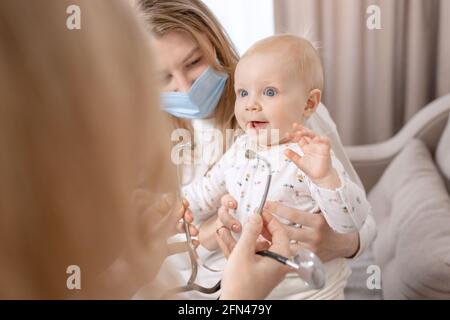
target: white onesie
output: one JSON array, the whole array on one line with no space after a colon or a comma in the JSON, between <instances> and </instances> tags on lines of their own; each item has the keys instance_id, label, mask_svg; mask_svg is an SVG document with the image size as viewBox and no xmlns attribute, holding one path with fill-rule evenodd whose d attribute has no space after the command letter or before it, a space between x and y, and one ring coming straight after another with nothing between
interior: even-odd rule
<instances>
[{"instance_id":1,"label":"white onesie","mask_svg":"<svg viewBox=\"0 0 450 320\"><path fill-rule=\"evenodd\" d=\"M325 189L317 186L283 154L288 148L302 155L301 148L295 143L290 143L254 151L270 162L271 167L272 181L267 200L277 202L307 212L315 213L321 211L331 227L338 232L347 233L359 230L364 223L370 211L370 205L366 199L365 192L349 178L340 162L332 153L332 165L336 170L341 182L340 188L333 190ZM264 162L257 159L247 159L245 153L250 147L250 139L248 135L242 135L206 175L203 179L199 179L183 188L183 194L190 203L190 207L196 218L203 220L217 213L222 196L228 193L239 203L236 212L238 220L244 223L247 217L259 207L266 183L268 174L268 167Z\"/></svg>"},{"instance_id":2,"label":"white onesie","mask_svg":"<svg viewBox=\"0 0 450 320\"><path fill-rule=\"evenodd\" d=\"M217 213L222 195L229 194L238 202L236 216L243 225L248 217L259 207L266 183L268 174L268 168L264 161L256 159L247 159L245 153L249 148L268 161L271 167L272 181L267 200L281 203L286 206L298 209L305 212L316 213L321 211L331 228L341 233L357 231L362 227L371 210L364 191L350 179L338 159L331 153L333 166L336 170L342 185L336 190L325 189L317 186L283 154L288 148L302 155L302 150L295 142L256 150L248 135L242 135L204 177L183 188L183 193L189 203L196 220L204 220ZM280 290L275 289L270 296L277 299L300 299L306 297L313 298L315 290L309 290L304 283L294 276L288 276L279 286ZM336 259L326 264L327 282L339 279L340 284L332 283L333 293L330 292L330 298L335 298L343 293L346 281L351 272L343 259ZM325 288L319 291L326 290L330 283L326 283Z\"/></svg>"}]
</instances>

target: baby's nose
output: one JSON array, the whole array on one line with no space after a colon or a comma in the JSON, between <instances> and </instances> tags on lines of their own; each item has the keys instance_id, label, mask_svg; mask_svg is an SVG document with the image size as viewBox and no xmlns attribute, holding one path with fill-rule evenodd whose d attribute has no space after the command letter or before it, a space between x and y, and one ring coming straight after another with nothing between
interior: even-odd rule
<instances>
[{"instance_id":1,"label":"baby's nose","mask_svg":"<svg viewBox=\"0 0 450 320\"><path fill-rule=\"evenodd\" d=\"M262 110L262 107L257 103L255 103L251 105L246 107L246 111L253 112L257 112Z\"/></svg>"}]
</instances>

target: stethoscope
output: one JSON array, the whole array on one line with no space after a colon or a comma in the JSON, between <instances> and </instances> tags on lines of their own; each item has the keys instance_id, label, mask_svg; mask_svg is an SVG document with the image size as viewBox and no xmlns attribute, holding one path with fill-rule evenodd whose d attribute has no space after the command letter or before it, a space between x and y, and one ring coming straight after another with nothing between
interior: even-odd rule
<instances>
[{"instance_id":1,"label":"stethoscope","mask_svg":"<svg viewBox=\"0 0 450 320\"><path fill-rule=\"evenodd\" d=\"M221 287L221 280L217 284L210 288L204 287L196 283L195 283L198 273L198 267L200 266L211 272L217 273L223 271L214 269L201 262L194 246L189 229L189 223L183 219L183 224L185 236L186 236L188 252L191 266L191 274L186 285L174 288L166 292L163 296L163 298L170 297L178 293L193 291L196 291L207 294L212 294L218 292ZM182 163L177 163L176 170L180 195L182 187L188 185L194 181L195 178L194 169L195 164L192 160L191 175L186 183L183 179L183 170L181 169L184 164ZM179 151L188 149L192 151L193 144L190 142L178 144Z\"/></svg>"},{"instance_id":2,"label":"stethoscope","mask_svg":"<svg viewBox=\"0 0 450 320\"><path fill-rule=\"evenodd\" d=\"M325 284L325 269L320 259L311 251L305 248L300 248L293 257L288 258L274 252L267 250L257 252L259 256L267 257L287 266L294 272L312 289L321 289ZM189 224L184 220L184 230L188 245L188 250L192 271L189 279L187 285L175 288L167 292L164 296L169 296L178 293L192 291L196 291L207 294L212 294L220 290L221 286L221 281L209 289L195 283L198 273L199 259L194 246L192 242L192 238L189 231ZM264 162L268 170L264 192L259 206L255 213L262 215L265 203L266 203L271 183L272 173L270 162L251 149L245 151L245 157L249 160L255 159ZM189 182L183 184L180 164L177 164L177 175L180 187L190 183L195 179L195 174ZM216 270L209 267L202 263L199 265L212 272L221 272L221 270ZM180 148L193 148L191 143L180 144Z\"/></svg>"},{"instance_id":3,"label":"stethoscope","mask_svg":"<svg viewBox=\"0 0 450 320\"><path fill-rule=\"evenodd\" d=\"M325 269L323 264L319 258L311 251L305 248L299 248L296 253L292 258L288 258L274 252L267 250L257 252L258 255L270 258L289 267L292 271L296 272L301 279L305 281L308 286L312 289L320 289L324 287L325 283ZM261 201L256 213L262 216L264 205L265 205L270 187L272 176L272 171L270 162L259 154L252 150L248 149L245 154L245 157L250 160L253 159L264 162L268 170L265 187Z\"/></svg>"}]
</instances>

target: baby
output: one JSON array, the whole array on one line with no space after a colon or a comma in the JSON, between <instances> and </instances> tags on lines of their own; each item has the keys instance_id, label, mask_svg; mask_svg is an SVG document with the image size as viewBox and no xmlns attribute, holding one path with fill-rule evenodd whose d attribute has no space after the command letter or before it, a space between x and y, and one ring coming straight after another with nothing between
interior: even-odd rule
<instances>
[{"instance_id":1,"label":"baby","mask_svg":"<svg viewBox=\"0 0 450 320\"><path fill-rule=\"evenodd\" d=\"M364 190L351 180L332 150L329 139L317 135L309 129L300 126L294 143L290 134L294 123L303 124L315 111L320 103L323 86L323 69L317 52L307 40L289 35L281 35L265 39L253 45L238 63L235 74L235 89L236 95L235 112L239 125L245 131L204 178L184 188L183 192L196 218L201 220L217 213L222 195L229 194L239 202L235 214L242 223L259 208L269 173L272 180L267 199L313 214L321 212L331 227L339 233L353 232L360 229L370 211L370 206L366 198ZM318 290L310 290L294 275L289 275L273 292L269 298L280 299L333 299L343 298L343 292L350 270L343 259L336 259L325 264L327 275L325 288ZM285 155L299 157L296 165ZM248 157L255 152L259 157Z\"/></svg>"}]
</instances>

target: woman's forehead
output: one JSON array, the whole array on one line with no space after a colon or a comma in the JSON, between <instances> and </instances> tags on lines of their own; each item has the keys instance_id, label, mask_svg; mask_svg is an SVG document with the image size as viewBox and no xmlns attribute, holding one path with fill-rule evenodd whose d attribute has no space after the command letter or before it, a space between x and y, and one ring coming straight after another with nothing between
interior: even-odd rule
<instances>
[{"instance_id":1,"label":"woman's forehead","mask_svg":"<svg viewBox=\"0 0 450 320\"><path fill-rule=\"evenodd\" d=\"M169 31L162 36L154 38L155 49L156 47L157 52L164 56L176 54L181 55L186 55L195 48L199 46L197 41L194 38L194 37L186 32L180 31Z\"/></svg>"},{"instance_id":2,"label":"woman's forehead","mask_svg":"<svg viewBox=\"0 0 450 320\"><path fill-rule=\"evenodd\" d=\"M168 32L154 40L154 45L159 63L158 65L162 65L167 68L176 67L185 63L196 54L209 54L210 51L213 52L212 45L206 36L198 35L201 42L200 44L195 37L186 31L180 30L174 30Z\"/></svg>"},{"instance_id":3,"label":"woman's forehead","mask_svg":"<svg viewBox=\"0 0 450 320\"><path fill-rule=\"evenodd\" d=\"M164 71L182 66L182 65L200 50L198 43L194 39L193 37L186 33L177 32L170 32L161 37L155 38L153 41L156 55L158 71Z\"/></svg>"}]
</instances>

